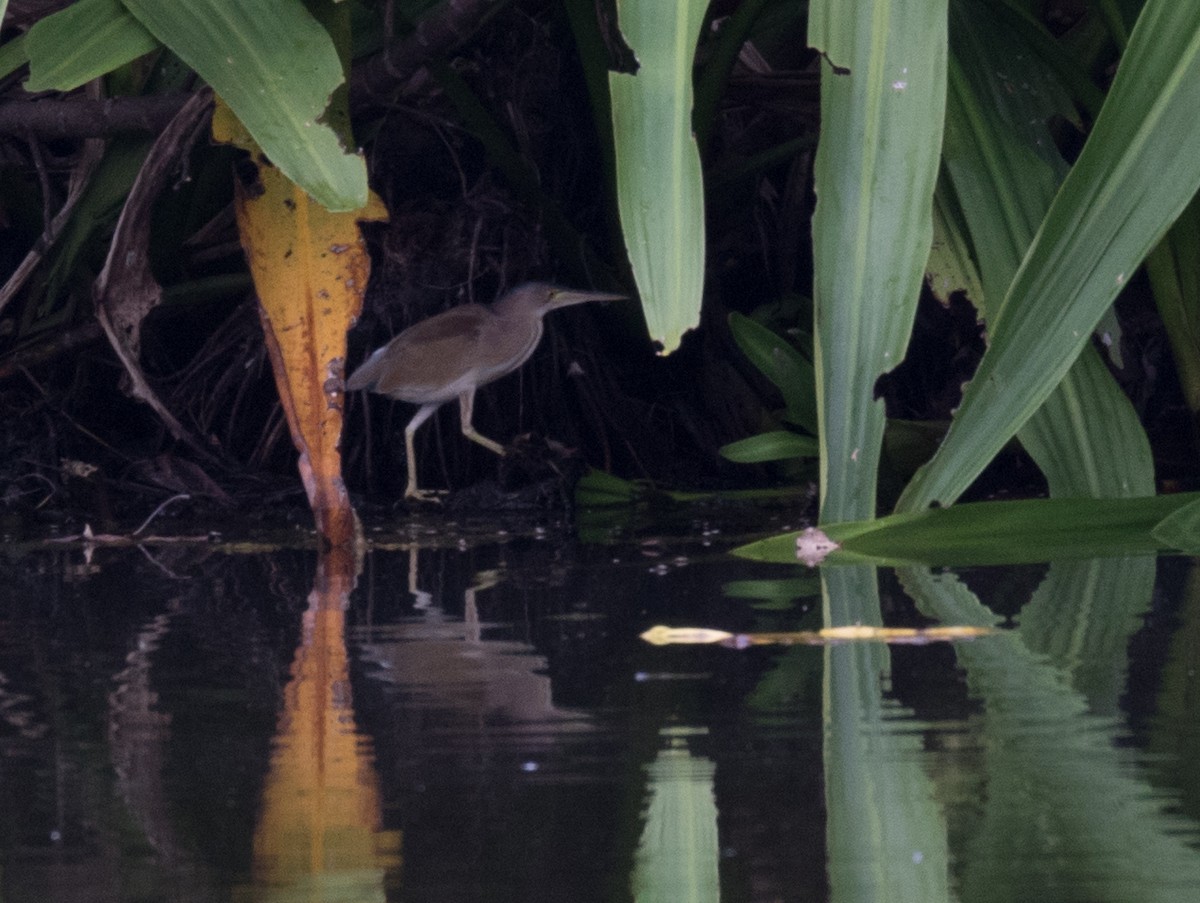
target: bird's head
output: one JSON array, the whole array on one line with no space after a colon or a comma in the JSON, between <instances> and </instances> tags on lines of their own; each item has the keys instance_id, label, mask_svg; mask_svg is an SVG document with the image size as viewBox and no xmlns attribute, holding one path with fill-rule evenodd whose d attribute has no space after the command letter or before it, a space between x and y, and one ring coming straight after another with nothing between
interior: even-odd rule
<instances>
[{"instance_id":1,"label":"bird's head","mask_svg":"<svg viewBox=\"0 0 1200 903\"><path fill-rule=\"evenodd\" d=\"M498 300L494 306L495 312L502 316L541 316L550 311L559 308L591 301L623 300L628 296L613 293L575 290L540 282L529 282L518 286Z\"/></svg>"}]
</instances>

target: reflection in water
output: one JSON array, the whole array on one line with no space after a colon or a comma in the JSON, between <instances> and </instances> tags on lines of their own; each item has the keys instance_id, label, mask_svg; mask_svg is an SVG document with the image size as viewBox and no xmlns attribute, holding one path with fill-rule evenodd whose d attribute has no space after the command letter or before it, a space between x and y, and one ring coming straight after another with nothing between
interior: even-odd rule
<instances>
[{"instance_id":1,"label":"reflection in water","mask_svg":"<svg viewBox=\"0 0 1200 903\"><path fill-rule=\"evenodd\" d=\"M1193 901L1200 886L1200 856L1196 853L1197 825L1168 811L1168 798L1150 785L1142 763L1121 746L1127 735L1120 722L1107 713L1113 700L1089 700L1080 690L1110 683L1089 677L1108 668L1125 671L1125 648L1153 589L1153 558L1061 563L1051 565L1048 584L1060 568L1074 576L1053 599L1057 615L1047 616L1031 601L1029 626L959 649L970 687L986 704L977 739L987 756L987 797L968 843L961 852L961 884L968 895L984 895L990 887L1036 882L1045 896L1056 899ZM991 612L952 574L935 574L915 567L901 573L906 587L932 614L969 623L990 620ZM1057 655L1037 654L1034 647L1057 645ZM1053 643L1055 633L1076 638L1076 643ZM1061 625L1056 632L1045 621Z\"/></svg>"},{"instance_id":2,"label":"reflection in water","mask_svg":"<svg viewBox=\"0 0 1200 903\"><path fill-rule=\"evenodd\" d=\"M830 881L835 900L940 902L950 900L946 830L931 780L920 760L922 741L905 712L886 693L891 667L890 647L878 642L835 644L825 648L824 762L828 824L827 852ZM830 569L822 574L826 626L881 623L877 570L865 566Z\"/></svg>"},{"instance_id":3,"label":"reflection in water","mask_svg":"<svg viewBox=\"0 0 1200 903\"><path fill-rule=\"evenodd\" d=\"M541 731L551 724L554 731L588 729L586 716L555 706L545 658L535 654L527 642L498 639L483 640L486 626L479 614L478 594L496 586L505 578L501 570L489 569L474 574L462 592L462 616L450 616L432 593L421 588L418 576L418 549L410 549L409 588L417 614L397 624L368 626L354 634L361 659L378 667L371 672L372 679L406 689L405 707L443 710L459 729L477 728L482 739L491 734Z\"/></svg>"},{"instance_id":4,"label":"reflection in water","mask_svg":"<svg viewBox=\"0 0 1200 903\"><path fill-rule=\"evenodd\" d=\"M171 733L171 717L161 709L158 693L153 689L153 660L170 628L170 614L162 613L150 619L137 632L133 651L126 657L127 666L114 676L115 687L108 697L108 736L117 786L132 816L166 869L180 879L181 899L205 899L192 896L196 888L207 888L198 864L176 835L166 796L164 762Z\"/></svg>"},{"instance_id":5,"label":"reflection in water","mask_svg":"<svg viewBox=\"0 0 1200 903\"><path fill-rule=\"evenodd\" d=\"M370 552L365 581L350 598L351 562L321 562L304 550L254 557L202 549L159 551L156 563L136 551L98 550L86 572L73 567L77 552L0 561L0 900L96 901L359 900L546 903L669 900L775 901L1194 900L1200 876L1196 663L1200 586L1190 563L1139 559L1063 564L1027 572L825 569L821 597L783 571L677 546L665 571L641 544L594 546L528 535L487 545L441 539L439 548ZM920 626L930 622L1003 626L999 634L951 645L710 648L653 647L636 638L651 624L707 624L737 633L773 634L850 623ZM721 595L722 583L740 590L745 603Z\"/></svg>"},{"instance_id":6,"label":"reflection in water","mask_svg":"<svg viewBox=\"0 0 1200 903\"><path fill-rule=\"evenodd\" d=\"M703 729L674 728L665 730L669 743L646 768L648 780L645 824L638 847L632 880L633 894L637 903L672 903L683 899L692 903L714 903L720 899L719 874L719 848L716 801L713 786L716 765L709 759L692 755L685 740L688 735L706 733Z\"/></svg>"},{"instance_id":7,"label":"reflection in water","mask_svg":"<svg viewBox=\"0 0 1200 903\"><path fill-rule=\"evenodd\" d=\"M344 636L345 607L354 578L352 556L341 549L322 555L288 683L254 839L254 887L239 895L248 900L353 901L363 903L385 900L385 878L400 865L399 833L381 831L379 790L369 740L356 731Z\"/></svg>"}]
</instances>

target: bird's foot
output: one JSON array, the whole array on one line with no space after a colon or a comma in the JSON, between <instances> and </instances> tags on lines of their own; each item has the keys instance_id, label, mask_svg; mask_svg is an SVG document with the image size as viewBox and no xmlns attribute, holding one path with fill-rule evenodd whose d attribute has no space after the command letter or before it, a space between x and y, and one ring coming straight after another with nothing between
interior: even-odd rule
<instances>
[{"instance_id":1,"label":"bird's foot","mask_svg":"<svg viewBox=\"0 0 1200 903\"><path fill-rule=\"evenodd\" d=\"M405 493L405 501L414 503L423 504L441 505L444 498L448 495L448 491L444 490L422 490L415 487L409 487Z\"/></svg>"}]
</instances>

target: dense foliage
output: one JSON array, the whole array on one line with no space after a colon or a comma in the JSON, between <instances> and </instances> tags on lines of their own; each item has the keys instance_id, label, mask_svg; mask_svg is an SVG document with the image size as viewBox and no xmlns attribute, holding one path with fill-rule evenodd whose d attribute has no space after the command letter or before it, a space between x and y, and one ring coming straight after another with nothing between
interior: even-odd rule
<instances>
[{"instance_id":1,"label":"dense foliage","mask_svg":"<svg viewBox=\"0 0 1200 903\"><path fill-rule=\"evenodd\" d=\"M387 224L364 226L374 266L365 312L349 343L351 362L405 325L455 302L489 299L529 277L637 292L652 334L631 307L563 314L531 368L482 394L476 421L489 433L543 432L579 449L586 462L626 477L717 488L820 479L823 520L850 520L956 501L999 454L1014 463L998 480L1060 496L1139 496L1156 492L1156 476L1189 482L1197 388L1198 221L1187 206L1200 182L1200 120L1200 12L1187 3L876 0L862 4L776 0L664 5L662 21L635 23L632 6L543 3L270 2L251 15L231 0L174 5L117 0L51 4L12 1L5 12L0 67L0 200L5 238L1 303L6 502L30 510L66 489L141 506L174 490L223 499L239 475L289 472L291 460L230 206L243 152L208 141L202 91L212 88L284 175L329 209L360 209L370 184L391 212ZM350 398L342 454L351 489L398 495L401 412ZM462 486L495 462L453 442L448 424L437 455L445 481ZM134 293L110 265L114 246L145 259ZM910 479L951 422L937 457ZM656 358L652 338L670 349L683 334L681 350ZM653 47L643 35L675 35Z\"/></svg>"}]
</instances>

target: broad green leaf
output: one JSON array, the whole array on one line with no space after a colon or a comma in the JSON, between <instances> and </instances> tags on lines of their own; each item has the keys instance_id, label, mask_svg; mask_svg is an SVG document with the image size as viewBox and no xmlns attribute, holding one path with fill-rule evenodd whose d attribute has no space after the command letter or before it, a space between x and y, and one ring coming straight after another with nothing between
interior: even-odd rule
<instances>
[{"instance_id":1,"label":"broad green leaf","mask_svg":"<svg viewBox=\"0 0 1200 903\"><path fill-rule=\"evenodd\" d=\"M665 354L677 349L684 332L698 325L704 278L705 248L705 215L699 154L691 127L693 101L692 64L701 23L707 3L703 0L617 0L620 28L639 65L637 74L610 73L618 201L623 234L651 336Z\"/></svg>"},{"instance_id":2,"label":"broad green leaf","mask_svg":"<svg viewBox=\"0 0 1200 903\"><path fill-rule=\"evenodd\" d=\"M788 420L815 435L817 431L817 419L815 407L815 375L812 363L789 342L770 329L742 314L733 311L728 318L732 336L742 352L780 391L784 399Z\"/></svg>"},{"instance_id":3,"label":"broad green leaf","mask_svg":"<svg viewBox=\"0 0 1200 903\"><path fill-rule=\"evenodd\" d=\"M30 76L25 86L28 91L71 90L158 48L161 44L116 0L81 0L40 20L28 32L25 43L30 65Z\"/></svg>"},{"instance_id":4,"label":"broad green leaf","mask_svg":"<svg viewBox=\"0 0 1200 903\"><path fill-rule=\"evenodd\" d=\"M951 51L944 159L970 231L984 281L978 309L989 323L997 312L985 302L1003 298L1068 168L1057 150L1047 121L1054 115L1066 115L1069 104L1050 73L1038 65L1031 48L1012 34L1002 18L995 18L989 6L976 0L954 0L951 5ZM1114 497L1144 495L1154 493L1153 463L1148 440L1131 404L1093 348L1087 346L1059 386L1017 435L1046 476L1053 497Z\"/></svg>"},{"instance_id":5,"label":"broad green leaf","mask_svg":"<svg viewBox=\"0 0 1200 903\"><path fill-rule=\"evenodd\" d=\"M1200 493L1116 499L1051 499L981 502L893 515L875 520L827 525L822 528L828 537L842 546L825 560L826 565L871 561L880 564L980 565L1025 563L1118 554L1145 554L1173 548L1175 540L1165 541L1156 535L1160 523L1174 512L1200 500ZM739 548L736 553L748 558L796 564L796 532L765 539Z\"/></svg>"},{"instance_id":6,"label":"broad green leaf","mask_svg":"<svg viewBox=\"0 0 1200 903\"><path fill-rule=\"evenodd\" d=\"M1200 56L1200 5L1149 0L1136 26L1107 101L1080 156L1050 208L990 329L991 342L939 452L914 478L897 504L897 511L915 511L936 503L951 505L1005 443L1038 409L1066 374L1107 307L1200 186L1200 155L1179 151L1200 146Z\"/></svg>"},{"instance_id":7,"label":"broad green leaf","mask_svg":"<svg viewBox=\"0 0 1200 903\"><path fill-rule=\"evenodd\" d=\"M955 292L963 292L978 309L983 307L985 302L983 287L976 262L973 257L969 231L960 205L944 168L939 177L934 197L933 216L933 236L929 259L926 266L926 279L932 293L942 304L948 304Z\"/></svg>"},{"instance_id":8,"label":"broad green leaf","mask_svg":"<svg viewBox=\"0 0 1200 903\"><path fill-rule=\"evenodd\" d=\"M761 433L726 445L718 450L722 456L731 461L738 463L761 463L798 458L815 457L820 453L817 439L784 430Z\"/></svg>"},{"instance_id":9,"label":"broad green leaf","mask_svg":"<svg viewBox=\"0 0 1200 903\"><path fill-rule=\"evenodd\" d=\"M875 398L875 381L901 361L908 341L932 236L932 196L939 163L945 98L946 4L943 0L879 0L860 4L821 0L810 5L809 43L824 52L821 83L821 132L814 169L817 201L813 222L816 324L815 361L818 387L819 433L821 448L821 522L869 518L875 514L877 472L885 418L882 401Z\"/></svg>"},{"instance_id":10,"label":"broad green leaf","mask_svg":"<svg viewBox=\"0 0 1200 903\"><path fill-rule=\"evenodd\" d=\"M332 93L344 80L341 64L331 38L298 0L261 0L251 5L233 0L190 0L186 3L164 3L159 0L122 0L126 8L154 35L204 78L230 107L273 164L328 210L339 212L358 210L367 204L366 163L358 153L347 153L324 118Z\"/></svg>"},{"instance_id":11,"label":"broad green leaf","mask_svg":"<svg viewBox=\"0 0 1200 903\"><path fill-rule=\"evenodd\" d=\"M0 78L5 78L21 66L28 62L27 41L27 34L16 37L0 46Z\"/></svg>"},{"instance_id":12,"label":"broad green leaf","mask_svg":"<svg viewBox=\"0 0 1200 903\"><path fill-rule=\"evenodd\" d=\"M1195 501L1174 511L1159 522L1152 532L1155 538L1166 545L1194 555L1200 552L1200 501Z\"/></svg>"}]
</instances>

